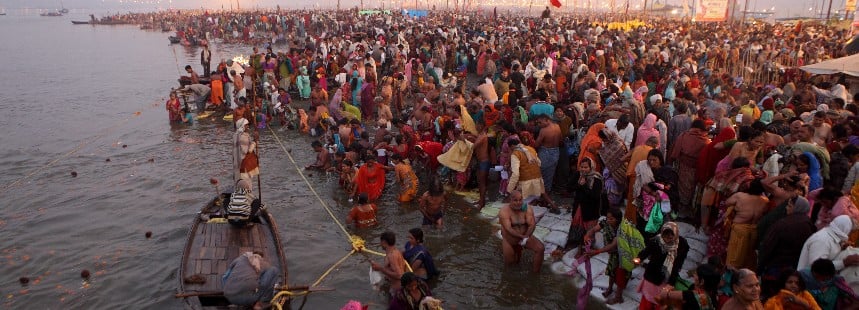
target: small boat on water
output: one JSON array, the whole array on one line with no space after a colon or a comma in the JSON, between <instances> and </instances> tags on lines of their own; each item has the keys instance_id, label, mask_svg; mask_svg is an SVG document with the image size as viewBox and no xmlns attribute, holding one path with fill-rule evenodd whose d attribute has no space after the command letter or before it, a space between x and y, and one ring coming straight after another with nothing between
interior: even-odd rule
<instances>
[{"instance_id":1,"label":"small boat on water","mask_svg":"<svg viewBox=\"0 0 859 310\"><path fill-rule=\"evenodd\" d=\"M246 252L260 252L273 267L277 267L281 272L282 284L287 282L287 263L278 229L270 213L264 207L260 212L259 221L251 226L238 226L228 223L224 206L230 203L231 193L223 193L206 204L196 215L188 233L187 242L183 251L179 273L179 293L175 295L182 298L186 309L233 309L223 294L222 277L233 260ZM289 309L289 301L285 300L282 309Z\"/></svg>"},{"instance_id":2,"label":"small boat on water","mask_svg":"<svg viewBox=\"0 0 859 310\"><path fill-rule=\"evenodd\" d=\"M46 13L41 13L40 16L47 17L59 17L63 16L63 14L59 12L44 12Z\"/></svg>"}]
</instances>

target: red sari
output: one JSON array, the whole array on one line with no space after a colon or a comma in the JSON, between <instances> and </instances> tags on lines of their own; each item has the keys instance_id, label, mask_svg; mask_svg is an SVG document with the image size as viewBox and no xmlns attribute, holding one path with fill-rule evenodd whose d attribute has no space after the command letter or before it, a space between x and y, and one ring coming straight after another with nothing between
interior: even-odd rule
<instances>
[{"instance_id":1,"label":"red sari","mask_svg":"<svg viewBox=\"0 0 859 310\"><path fill-rule=\"evenodd\" d=\"M385 185L385 169L376 163L371 166L367 164L362 165L358 170L355 179L357 189L357 193L367 193L369 201L375 201L380 197Z\"/></svg>"},{"instance_id":2,"label":"red sari","mask_svg":"<svg viewBox=\"0 0 859 310\"><path fill-rule=\"evenodd\" d=\"M730 153L730 148L724 148L720 150L715 149L715 146L720 143L735 139L736 136L733 127L727 127L722 129L718 135L701 151L701 155L697 158L696 177L696 182L699 184L705 184L714 176L717 164L721 160Z\"/></svg>"}]
</instances>

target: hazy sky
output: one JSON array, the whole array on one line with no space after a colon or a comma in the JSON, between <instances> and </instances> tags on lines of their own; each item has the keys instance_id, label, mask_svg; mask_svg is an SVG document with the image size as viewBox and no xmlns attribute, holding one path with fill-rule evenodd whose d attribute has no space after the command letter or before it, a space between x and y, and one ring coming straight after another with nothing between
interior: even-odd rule
<instances>
[{"instance_id":1,"label":"hazy sky","mask_svg":"<svg viewBox=\"0 0 859 310\"><path fill-rule=\"evenodd\" d=\"M125 10L140 11L173 8L229 8L238 1L243 8L260 7L274 7L279 4L283 7L335 7L338 0L61 0L66 8ZM775 8L776 17L816 15L823 5L824 12L830 0L747 0L751 9L760 10ZM505 4L516 4L527 7L532 0L417 0L419 7L425 7L429 3L444 7L448 2L452 5L457 2L468 1L475 3L480 3L490 7L497 5L501 8ZM52 8L60 6L60 0L0 0L0 8L10 9L21 8ZM400 7L402 0L364 0L365 7L379 7L383 2L386 7ZM613 0L560 0L564 5L563 9L571 8L576 2L580 6L584 6L590 1L595 4L600 3L609 3ZM832 13L843 8L846 0L832 0ZM342 7L357 6L361 0L340 0ZM533 0L534 7L548 6L548 0ZM659 2L680 5L683 0L655 0ZM642 4L644 0L629 0L632 7ZM406 6L414 6L415 0L405 0ZM626 0L614 0L618 7L622 6ZM744 0L737 0L742 7ZM693 0L687 0L691 4Z\"/></svg>"}]
</instances>

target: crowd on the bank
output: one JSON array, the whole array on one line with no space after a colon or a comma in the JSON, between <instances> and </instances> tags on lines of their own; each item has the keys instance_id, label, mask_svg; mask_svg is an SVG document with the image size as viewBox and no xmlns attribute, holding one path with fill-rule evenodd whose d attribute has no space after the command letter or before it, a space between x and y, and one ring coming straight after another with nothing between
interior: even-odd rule
<instances>
[{"instance_id":1,"label":"crowd on the bank","mask_svg":"<svg viewBox=\"0 0 859 310\"><path fill-rule=\"evenodd\" d=\"M585 232L571 238L585 257L610 253L607 271L612 283L604 295L610 304L621 302L632 269L644 264L644 282L636 290L642 294L640 310L672 304L685 309L843 309L859 305L854 289L859 287L859 251L852 246L859 238L859 108L843 77L807 76L795 67L843 55L839 45L850 33L829 28L760 24L740 26L654 19L630 30L574 15L549 18L501 17L434 12L422 20L396 15L357 15L355 11L267 12L170 15L187 30L227 41L265 37L263 51L255 47L246 65L227 59L203 74L211 79L210 87L199 83L200 76L189 67L190 86L204 109L207 104L231 113L238 126L236 167L255 149L247 127L280 126L302 131L316 138L311 146L318 156L307 168L338 173L341 186L356 202L346 221L358 229L377 225L375 203L391 181L399 201L417 203L424 228L443 226L446 183L458 190L477 188L479 209L496 196L509 202L499 212L504 263L517 264L525 248L534 251L532 271L540 272L545 244L532 237L535 227L533 204L559 213L570 197L571 231ZM396 238L391 231L380 236L388 256L383 264L373 264L390 282L393 309L414 309L430 291L424 282L436 274L429 251L422 246L423 231L411 229L405 254L396 248ZM683 285L679 273L691 247L678 230L678 222L690 223L708 234L707 258L694 272L692 285ZM190 118L172 95L168 105L171 120ZM591 246L598 232L603 236L603 246ZM489 174L497 174L498 183L490 182ZM248 168L236 173L248 178Z\"/></svg>"}]
</instances>

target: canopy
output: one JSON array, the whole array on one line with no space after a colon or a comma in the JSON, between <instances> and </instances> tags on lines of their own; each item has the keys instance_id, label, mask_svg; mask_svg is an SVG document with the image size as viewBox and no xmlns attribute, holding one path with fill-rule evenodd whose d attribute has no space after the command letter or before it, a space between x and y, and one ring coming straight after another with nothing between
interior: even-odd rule
<instances>
[{"instance_id":1,"label":"canopy","mask_svg":"<svg viewBox=\"0 0 859 310\"><path fill-rule=\"evenodd\" d=\"M799 68L812 74L832 74L841 73L853 76L859 76L859 54L848 56L801 67Z\"/></svg>"}]
</instances>

